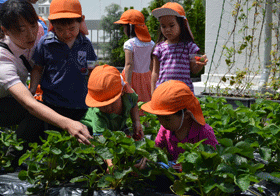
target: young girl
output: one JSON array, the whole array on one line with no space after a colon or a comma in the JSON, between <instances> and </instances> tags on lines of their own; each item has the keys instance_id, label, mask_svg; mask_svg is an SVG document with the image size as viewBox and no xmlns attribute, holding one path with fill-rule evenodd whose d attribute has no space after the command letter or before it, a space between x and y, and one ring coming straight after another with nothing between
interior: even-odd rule
<instances>
[{"instance_id":1,"label":"young girl","mask_svg":"<svg viewBox=\"0 0 280 196\"><path fill-rule=\"evenodd\" d=\"M130 39L124 43L125 59L125 66L122 74L125 79L132 87L138 95L138 101L146 102L151 100L151 74L150 67L151 61L150 57L154 43L151 39L150 35L147 28L145 24L145 19L143 14L137 10L131 9L124 12L119 20L113 23L122 24L124 28L124 32ZM140 115L144 115L143 114L140 110Z\"/></svg>"},{"instance_id":2,"label":"young girl","mask_svg":"<svg viewBox=\"0 0 280 196\"><path fill-rule=\"evenodd\" d=\"M190 72L194 73L198 73L206 64L208 60L205 55L203 56L204 60L203 62L199 61L191 60L191 54L196 54L199 50L198 46L194 42L193 36L188 24L183 7L179 4L174 2L168 2L160 8L154 9L151 13L159 20L160 24L160 35L157 42L156 46L153 52L153 65L151 83L151 89L153 94L156 87L160 84L168 80L178 80L182 81L187 84L190 88L193 93L194 89L190 76Z\"/></svg>"},{"instance_id":3,"label":"young girl","mask_svg":"<svg viewBox=\"0 0 280 196\"><path fill-rule=\"evenodd\" d=\"M141 109L152 114L156 114L161 124L161 126L155 141L156 146L162 148L166 148L172 158L173 165L175 163L180 153L184 152L183 148L176 146L180 143L195 143L206 138L208 139L202 143L209 144L215 147L218 143L212 128L207 124L206 124L199 102L190 89L185 83L175 80L170 80L160 84L153 94L151 101L142 105ZM147 159L143 159L137 167L144 168Z\"/></svg>"}]
</instances>

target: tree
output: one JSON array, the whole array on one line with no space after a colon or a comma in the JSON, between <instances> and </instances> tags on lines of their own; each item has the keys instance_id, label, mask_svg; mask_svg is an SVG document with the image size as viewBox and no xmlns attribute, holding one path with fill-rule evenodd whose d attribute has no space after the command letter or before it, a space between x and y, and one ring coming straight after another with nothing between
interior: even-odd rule
<instances>
[{"instance_id":1,"label":"tree","mask_svg":"<svg viewBox=\"0 0 280 196\"><path fill-rule=\"evenodd\" d=\"M103 53L107 53L108 55L109 60L109 64L113 66L123 66L124 54L123 55L123 61L122 58L121 51L119 51L119 47L122 46L120 42L123 36L123 32L122 27L121 25L114 24L114 22L120 19L122 13L120 5L112 3L112 4L106 7L104 11L108 14L106 16L102 16L100 24L101 29L106 32L105 38L110 40L106 43L102 43L101 46Z\"/></svg>"}]
</instances>

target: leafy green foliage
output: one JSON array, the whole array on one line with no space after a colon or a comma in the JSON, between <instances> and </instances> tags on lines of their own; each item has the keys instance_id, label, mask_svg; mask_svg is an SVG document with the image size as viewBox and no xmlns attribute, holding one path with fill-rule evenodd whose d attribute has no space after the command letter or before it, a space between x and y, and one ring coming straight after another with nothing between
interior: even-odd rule
<instances>
[{"instance_id":1,"label":"leafy green foliage","mask_svg":"<svg viewBox=\"0 0 280 196\"><path fill-rule=\"evenodd\" d=\"M3 132L0 128L0 168L3 171L0 171L4 173L9 172L13 172L11 171L15 168L11 168L11 162L14 158L13 156L7 155L7 150L8 152L9 147L13 147L16 150L20 151L23 149L22 142L23 144L22 140L17 139L16 135L15 135L14 131L7 129L3 129Z\"/></svg>"},{"instance_id":2,"label":"leafy green foliage","mask_svg":"<svg viewBox=\"0 0 280 196\"><path fill-rule=\"evenodd\" d=\"M20 164L24 162L28 165L28 170L19 172L19 179L28 181L35 186L29 189L29 193L35 193L53 187L67 183L84 183L80 186L88 190L97 190L103 188L111 187L115 189L129 187L133 187L133 182L145 177L149 177L155 173L159 173L160 168L154 163L158 161L167 162L167 157L162 150L154 146L154 141L147 139L144 141L135 141L131 138L128 138L123 132L119 131L112 132L107 130L102 136L96 136L91 140L92 146L88 146L78 143L76 138L72 137L67 133L61 133L54 131L47 131L48 137L46 141L43 141L43 145L37 145L36 143L30 144L31 150L27 151L19 160ZM140 171L133 166L143 157L147 157L151 162L150 164L152 168L148 173ZM106 173L106 166L104 162L105 159L112 159L114 166L109 168L110 173ZM131 174L136 173L137 177Z\"/></svg>"}]
</instances>

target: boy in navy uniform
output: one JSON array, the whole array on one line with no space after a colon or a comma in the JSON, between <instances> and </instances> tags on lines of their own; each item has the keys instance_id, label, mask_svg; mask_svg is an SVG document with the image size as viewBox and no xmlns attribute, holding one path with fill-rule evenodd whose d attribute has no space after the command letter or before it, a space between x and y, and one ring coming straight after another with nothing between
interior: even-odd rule
<instances>
[{"instance_id":1,"label":"boy in navy uniform","mask_svg":"<svg viewBox=\"0 0 280 196\"><path fill-rule=\"evenodd\" d=\"M52 0L50 7L50 14L48 18L50 22L49 31L40 41L35 50L33 58L35 65L31 79L30 90L31 92L36 91L37 86L40 82L43 93L43 102L57 112L74 120L78 121L83 117L86 112L88 107L85 103L85 99L87 92L87 77L88 73L87 62L98 60L90 41L84 34L88 34L84 19L80 2L77 0ZM49 125L48 129L57 129L56 127Z\"/></svg>"}]
</instances>

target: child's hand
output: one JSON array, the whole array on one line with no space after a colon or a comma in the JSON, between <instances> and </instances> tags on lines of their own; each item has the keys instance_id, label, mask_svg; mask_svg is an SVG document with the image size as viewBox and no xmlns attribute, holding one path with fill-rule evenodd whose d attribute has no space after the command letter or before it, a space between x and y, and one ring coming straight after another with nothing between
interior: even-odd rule
<instances>
[{"instance_id":1,"label":"child's hand","mask_svg":"<svg viewBox=\"0 0 280 196\"><path fill-rule=\"evenodd\" d=\"M104 161L107 163L107 167L106 172L108 174L110 174L110 168L114 166L112 162L112 159L108 159Z\"/></svg>"},{"instance_id":2,"label":"child's hand","mask_svg":"<svg viewBox=\"0 0 280 196\"><path fill-rule=\"evenodd\" d=\"M195 56L196 63L197 65L201 65L205 66L207 64L208 60L207 56L205 54L200 56Z\"/></svg>"},{"instance_id":3,"label":"child's hand","mask_svg":"<svg viewBox=\"0 0 280 196\"><path fill-rule=\"evenodd\" d=\"M134 126L134 133L132 137L136 140L140 140L144 138L144 133L142 127L143 126L139 123L136 123Z\"/></svg>"},{"instance_id":4,"label":"child's hand","mask_svg":"<svg viewBox=\"0 0 280 196\"><path fill-rule=\"evenodd\" d=\"M139 163L135 164L134 167L139 168L139 170L145 169L146 165L146 163L148 160L148 159L144 157L144 158L141 159Z\"/></svg>"}]
</instances>

